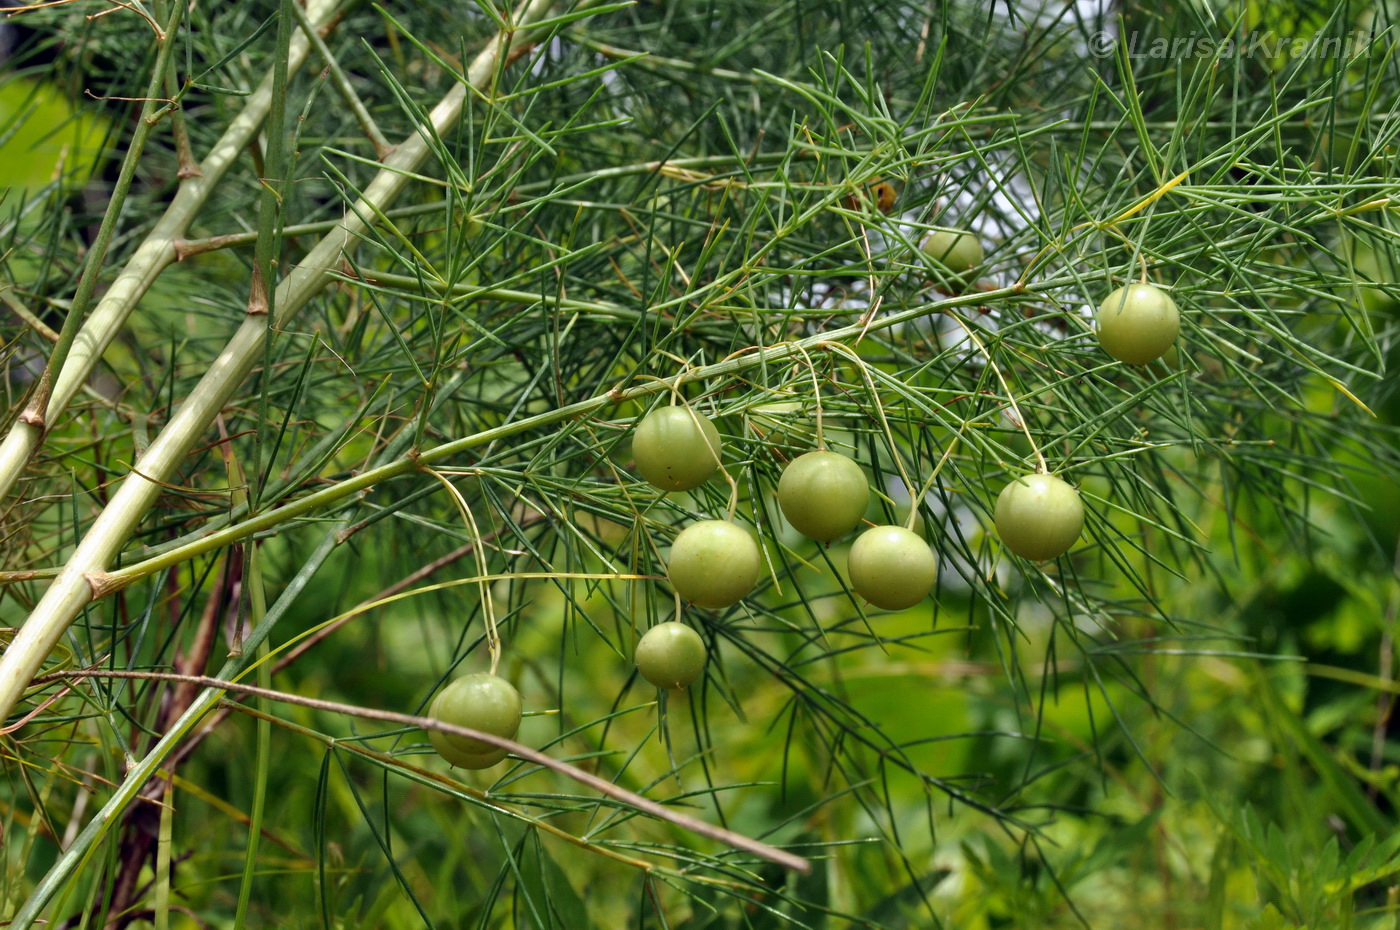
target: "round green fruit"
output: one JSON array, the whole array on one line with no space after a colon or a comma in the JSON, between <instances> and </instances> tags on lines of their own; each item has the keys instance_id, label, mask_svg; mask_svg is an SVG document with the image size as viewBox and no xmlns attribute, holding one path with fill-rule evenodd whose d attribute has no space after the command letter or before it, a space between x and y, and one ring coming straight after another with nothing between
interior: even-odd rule
<instances>
[{"instance_id":1,"label":"round green fruit","mask_svg":"<svg viewBox=\"0 0 1400 930\"><path fill-rule=\"evenodd\" d=\"M698 487L712 476L718 467L722 444L717 430L707 417L684 406L669 406L654 409L637 424L633 438L633 454L638 472L653 486L664 491L683 491Z\"/></svg>"},{"instance_id":2,"label":"round green fruit","mask_svg":"<svg viewBox=\"0 0 1400 930\"><path fill-rule=\"evenodd\" d=\"M683 689L702 675L707 656L706 646L698 633L684 624L672 621L652 626L639 640L635 650L635 659L639 674L654 686L667 689Z\"/></svg>"},{"instance_id":3,"label":"round green fruit","mask_svg":"<svg viewBox=\"0 0 1400 930\"><path fill-rule=\"evenodd\" d=\"M921 250L935 262L959 278L982 265L985 257L983 246L975 234L962 230L936 230L929 235L921 242Z\"/></svg>"},{"instance_id":4,"label":"round green fruit","mask_svg":"<svg viewBox=\"0 0 1400 930\"><path fill-rule=\"evenodd\" d=\"M1002 490L995 505L995 525L1001 540L1014 553L1032 561L1042 561L1054 558L1066 552L1080 537L1084 520L1084 509L1078 492L1060 478L1046 474L1034 474L1014 480Z\"/></svg>"},{"instance_id":5,"label":"round green fruit","mask_svg":"<svg viewBox=\"0 0 1400 930\"><path fill-rule=\"evenodd\" d=\"M852 589L873 605L888 610L900 610L913 606L927 596L937 578L937 564L932 550L920 536L902 526L884 525L867 530L858 537L852 546L848 558L848 573Z\"/></svg>"},{"instance_id":6,"label":"round green fruit","mask_svg":"<svg viewBox=\"0 0 1400 930\"><path fill-rule=\"evenodd\" d=\"M508 681L488 673L476 673L459 677L442 690L430 705L427 715L436 720L511 739L517 734L522 714L520 694ZM505 757L506 750L480 740L429 730L430 742L442 757L452 764L470 768L484 768L495 764Z\"/></svg>"},{"instance_id":7,"label":"round green fruit","mask_svg":"<svg viewBox=\"0 0 1400 930\"><path fill-rule=\"evenodd\" d=\"M869 492L866 476L858 464L844 455L823 449L799 456L786 467L778 483L777 494L781 510L791 525L805 536L821 542L830 542L848 533L858 525L867 508Z\"/></svg>"},{"instance_id":8,"label":"round green fruit","mask_svg":"<svg viewBox=\"0 0 1400 930\"><path fill-rule=\"evenodd\" d=\"M430 730L429 739L433 747L442 758L454 766L476 770L488 768L504 760L508 753L506 749L497 749L489 753L479 754L463 752L447 742L447 735Z\"/></svg>"},{"instance_id":9,"label":"round green fruit","mask_svg":"<svg viewBox=\"0 0 1400 930\"><path fill-rule=\"evenodd\" d=\"M673 543L668 562L668 575L675 590L685 600L701 608L720 609L736 603L752 590L758 579L762 562L759 549L751 534L729 521L710 520L695 523L680 532Z\"/></svg>"},{"instance_id":10,"label":"round green fruit","mask_svg":"<svg viewBox=\"0 0 1400 930\"><path fill-rule=\"evenodd\" d=\"M1133 365L1144 365L1161 357L1173 347L1180 330L1180 314L1172 298L1163 290L1152 285L1138 283L1118 288L1105 299L1098 309L1098 338L1105 351L1116 359Z\"/></svg>"}]
</instances>

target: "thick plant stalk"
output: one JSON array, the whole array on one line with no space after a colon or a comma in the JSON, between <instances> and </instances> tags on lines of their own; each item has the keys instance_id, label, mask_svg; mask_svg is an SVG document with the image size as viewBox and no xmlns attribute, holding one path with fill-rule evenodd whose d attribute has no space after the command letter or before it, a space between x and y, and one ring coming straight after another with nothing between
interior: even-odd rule
<instances>
[{"instance_id":1,"label":"thick plant stalk","mask_svg":"<svg viewBox=\"0 0 1400 930\"><path fill-rule=\"evenodd\" d=\"M143 759L132 765L101 807L57 859L7 926L17 928L29 928L88 860L94 847L123 819L123 813L137 800L142 790L175 753L189 748L188 738L224 696L224 690L206 687L182 703L183 710ZM217 677L232 681L242 676L272 632L339 545L339 534L351 524L351 514L332 524L260 622L255 623L243 642L244 652L227 658ZM393 459L402 454L412 440L411 432L390 439L384 451L384 458ZM449 397L465 376L460 375L447 381L442 397Z\"/></svg>"},{"instance_id":2,"label":"thick plant stalk","mask_svg":"<svg viewBox=\"0 0 1400 930\"><path fill-rule=\"evenodd\" d=\"M122 547L194 443L203 437L212 421L261 358L269 327L266 316L254 315L247 318L170 421L127 476L0 659L0 720L6 719L53 647L94 595L88 573L101 573ZM282 326L330 281L330 273L338 269L342 250L353 244L366 229L365 217L376 215L401 192L430 151L425 131L403 140L336 229L327 234L277 286L273 326ZM529 37L528 24L542 18L554 0L529 0L515 19L515 30L501 33L474 59L466 77L474 88L485 88L513 49ZM457 84L428 114L432 133L442 135L459 118L467 99L467 85Z\"/></svg>"},{"instance_id":3,"label":"thick plant stalk","mask_svg":"<svg viewBox=\"0 0 1400 930\"><path fill-rule=\"evenodd\" d=\"M96 291L103 266L146 144L159 118L160 90L172 81L171 67L184 5L172 4L163 29L157 28L157 52L142 105L95 238L86 253L75 291L57 339L35 389L19 416L19 421L44 428L46 422L45 415L55 373L61 369L82 326L89 306Z\"/></svg>"},{"instance_id":4,"label":"thick plant stalk","mask_svg":"<svg viewBox=\"0 0 1400 930\"><path fill-rule=\"evenodd\" d=\"M248 99L244 107L199 166L199 175L184 179L168 209L139 246L82 325L55 379L41 423L18 418L0 444L0 501L7 497L41 442L47 427L61 415L153 282L178 256L176 245L225 174L246 149L268 115L273 100L273 80L270 74ZM308 0L307 16L317 28L325 27L343 8L347 0ZM293 39L288 58L288 73L295 73L305 62L311 45L300 31Z\"/></svg>"}]
</instances>

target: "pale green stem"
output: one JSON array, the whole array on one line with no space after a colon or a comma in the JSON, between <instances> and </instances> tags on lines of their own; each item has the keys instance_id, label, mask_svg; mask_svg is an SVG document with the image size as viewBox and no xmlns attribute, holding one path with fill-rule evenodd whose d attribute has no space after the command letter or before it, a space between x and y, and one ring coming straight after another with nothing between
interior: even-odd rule
<instances>
[{"instance_id":1,"label":"pale green stem","mask_svg":"<svg viewBox=\"0 0 1400 930\"><path fill-rule=\"evenodd\" d=\"M58 333L51 329L46 323L30 310L10 292L9 288L0 289L0 302L4 303L28 326L47 340L51 342L57 342L60 338Z\"/></svg>"},{"instance_id":2,"label":"pale green stem","mask_svg":"<svg viewBox=\"0 0 1400 930\"><path fill-rule=\"evenodd\" d=\"M644 375L639 385L602 394L407 455L311 493L274 509L112 572L93 571L88 579L93 599L109 595L150 574L274 528L292 519L349 499L357 493L445 461L472 448L590 414L605 407L665 390L675 391L685 384L716 379L818 349L832 351L827 344L886 328L944 309L1061 287L1073 280L1067 277L1040 281L1033 287L1014 286L946 299L933 305L923 305L895 313L873 323L858 323L733 357L714 364L690 369L670 381Z\"/></svg>"},{"instance_id":3,"label":"pale green stem","mask_svg":"<svg viewBox=\"0 0 1400 930\"><path fill-rule=\"evenodd\" d=\"M142 107L126 146L126 151L91 249L87 250L79 279L56 343L37 385L19 419L43 427L46 421L44 416L54 375L61 370L78 334L101 277L102 268L116 230L147 141L160 119L160 91L169 77L184 7L174 3L165 18L165 28L160 30L152 20L157 36L157 55L151 71Z\"/></svg>"},{"instance_id":4,"label":"pale green stem","mask_svg":"<svg viewBox=\"0 0 1400 930\"><path fill-rule=\"evenodd\" d=\"M200 175L184 179L169 208L129 259L79 330L54 382L41 424L17 420L0 444L0 501L8 495L44 436L45 424L53 424L89 377L97 363L155 279L177 258L175 243L180 239L232 164L242 156L267 115L272 101L272 80L270 75L250 97L243 109L199 166ZM309 0L308 16L319 25L329 23L346 0ZM306 59L309 47L304 37L298 34L290 50L289 73L299 69Z\"/></svg>"},{"instance_id":5,"label":"pale green stem","mask_svg":"<svg viewBox=\"0 0 1400 930\"><path fill-rule=\"evenodd\" d=\"M192 446L204 436L210 424L261 357L269 326L264 315L249 316L118 489L0 659L0 721L9 715L46 657L94 594L88 575L102 572L131 535ZM365 217L375 215L400 192L429 152L426 133L418 132L401 142L358 201L348 209L340 226L323 238L277 286L273 325L279 327L303 308L338 268L343 249L354 246L366 229ZM474 60L467 76L473 88L486 87L496 72L497 62L528 34L518 31L501 34ZM442 137L461 115L467 96L466 85L458 84L428 114L432 135ZM539 19L549 10L552 0L531 0L514 22L524 25Z\"/></svg>"},{"instance_id":6,"label":"pale green stem","mask_svg":"<svg viewBox=\"0 0 1400 930\"><path fill-rule=\"evenodd\" d=\"M122 822L122 813L134 802L143 786L155 775L168 758L181 747L185 738L224 694L220 688L201 690L188 708L141 761L127 771L125 778L114 790L107 801L66 848L37 885L9 927L28 927L88 860L109 829ZM263 620L252 628L244 644L245 654L230 657L218 674L221 679L234 680L245 671L248 657L264 645L272 630L296 602L306 587L338 545L339 534L351 523L348 517L328 531L284 589ZM399 456L408 445L407 435L390 440L385 456L392 459ZM444 388L446 397L466 378L463 372Z\"/></svg>"},{"instance_id":7,"label":"pale green stem","mask_svg":"<svg viewBox=\"0 0 1400 930\"><path fill-rule=\"evenodd\" d=\"M165 794L166 803L162 805L159 827L155 876L154 898L155 926L156 930L169 930L172 848L174 811L174 783L172 778L167 783Z\"/></svg>"},{"instance_id":8,"label":"pale green stem","mask_svg":"<svg viewBox=\"0 0 1400 930\"><path fill-rule=\"evenodd\" d=\"M247 925L247 914L258 869L260 842L263 830L271 759L271 726L266 720L259 720L255 728L255 773L253 783L253 802L249 817L248 839L244 857L244 867L235 913L234 930L243 930ZM262 570L255 548L250 550L249 566L253 587L250 608L260 622L265 619L264 596L260 574ZM265 689L271 689L271 666L264 663L258 666L258 684ZM260 659L267 656L269 647L265 641L255 649ZM266 701L260 699L258 703L265 705Z\"/></svg>"},{"instance_id":9,"label":"pale green stem","mask_svg":"<svg viewBox=\"0 0 1400 930\"><path fill-rule=\"evenodd\" d=\"M392 146L377 125L365 105L355 92L349 78L306 14L298 3L292 3L287 7L293 12L304 32L325 64L332 83L360 126L361 130L374 146L377 157L382 158L392 150Z\"/></svg>"}]
</instances>

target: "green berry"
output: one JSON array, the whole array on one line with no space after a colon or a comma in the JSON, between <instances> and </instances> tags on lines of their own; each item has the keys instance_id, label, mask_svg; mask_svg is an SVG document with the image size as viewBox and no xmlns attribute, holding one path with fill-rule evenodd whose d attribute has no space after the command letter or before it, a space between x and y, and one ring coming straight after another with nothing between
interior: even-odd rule
<instances>
[{"instance_id":1,"label":"green berry","mask_svg":"<svg viewBox=\"0 0 1400 930\"><path fill-rule=\"evenodd\" d=\"M846 456L831 451L819 450L797 457L786 467L778 483L777 496L782 512L792 526L805 536L821 542L830 542L853 530L859 523L867 508L869 492L866 476L858 464Z\"/></svg>"},{"instance_id":2,"label":"green berry","mask_svg":"<svg viewBox=\"0 0 1400 930\"><path fill-rule=\"evenodd\" d=\"M482 754L465 753L447 741L447 734L434 731L429 731L429 740L433 747L442 758L454 766L476 770L488 768L497 764L509 754L507 750L498 748L491 752Z\"/></svg>"},{"instance_id":3,"label":"green berry","mask_svg":"<svg viewBox=\"0 0 1400 930\"><path fill-rule=\"evenodd\" d=\"M1165 291L1150 284L1130 284L1115 290L1104 300L1098 311L1098 338L1105 351L1116 359L1133 365L1144 365L1165 355L1174 345L1180 330L1180 315L1175 303Z\"/></svg>"},{"instance_id":4,"label":"green berry","mask_svg":"<svg viewBox=\"0 0 1400 930\"><path fill-rule=\"evenodd\" d=\"M708 480L718 467L722 445L718 432L709 419L697 412L681 405L655 408L636 425L633 437L633 454L638 472L652 485L664 491L683 491L693 489Z\"/></svg>"},{"instance_id":5,"label":"green berry","mask_svg":"<svg viewBox=\"0 0 1400 930\"><path fill-rule=\"evenodd\" d=\"M900 610L913 606L927 596L937 578L937 562L932 550L920 536L901 526L885 525L867 530L858 537L848 555L848 574L853 590L875 606L889 610Z\"/></svg>"},{"instance_id":6,"label":"green berry","mask_svg":"<svg viewBox=\"0 0 1400 930\"><path fill-rule=\"evenodd\" d=\"M985 257L983 246L975 234L962 230L937 230L928 235L921 243L921 250L934 261L956 277L961 277L982 265Z\"/></svg>"},{"instance_id":7,"label":"green berry","mask_svg":"<svg viewBox=\"0 0 1400 930\"><path fill-rule=\"evenodd\" d=\"M1080 537L1084 520L1084 509L1078 492L1060 478L1047 474L1034 474L1014 480L1002 490L995 505L995 525L1001 540L1014 553L1032 561L1042 561L1054 558L1066 552Z\"/></svg>"},{"instance_id":8,"label":"green berry","mask_svg":"<svg viewBox=\"0 0 1400 930\"><path fill-rule=\"evenodd\" d=\"M668 561L668 575L674 588L682 599L702 608L719 609L736 603L751 591L758 579L762 563L760 551L754 539L747 531L728 521L710 520L695 523L683 530L674 541Z\"/></svg>"},{"instance_id":9,"label":"green berry","mask_svg":"<svg viewBox=\"0 0 1400 930\"><path fill-rule=\"evenodd\" d=\"M635 659L639 674L654 686L669 689L683 689L702 675L707 656L706 646L698 633L684 624L672 621L659 624L648 629L638 642L635 652Z\"/></svg>"},{"instance_id":10,"label":"green berry","mask_svg":"<svg viewBox=\"0 0 1400 930\"><path fill-rule=\"evenodd\" d=\"M431 704L427 716L444 722L511 739L516 735L522 715L522 706L519 693L508 681L488 673L474 673L457 678L441 691ZM506 750L480 740L429 730L430 741L439 754L453 764L471 768L484 768L495 764L505 757Z\"/></svg>"}]
</instances>

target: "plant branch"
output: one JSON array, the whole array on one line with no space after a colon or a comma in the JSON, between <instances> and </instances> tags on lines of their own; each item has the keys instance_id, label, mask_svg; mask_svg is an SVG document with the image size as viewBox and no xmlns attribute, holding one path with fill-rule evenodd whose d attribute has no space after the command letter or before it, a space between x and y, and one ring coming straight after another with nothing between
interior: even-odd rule
<instances>
[{"instance_id":1,"label":"plant branch","mask_svg":"<svg viewBox=\"0 0 1400 930\"><path fill-rule=\"evenodd\" d=\"M55 644L93 596L88 574L102 571L128 539L184 457L260 359L270 330L266 317L249 316L119 487L0 659L0 719L7 717ZM401 142L337 228L325 237L280 282L275 292L273 326L278 328L296 315L330 280L344 248L354 243L368 226L368 220L401 192L430 151L429 138L443 134L460 117L468 96L467 84L456 84L428 114L429 126ZM551 8L551 0L530 0L517 15L510 30L500 32L473 62L467 76L474 91L489 85L501 65L534 36L528 25L543 18Z\"/></svg>"},{"instance_id":2,"label":"plant branch","mask_svg":"<svg viewBox=\"0 0 1400 930\"><path fill-rule=\"evenodd\" d=\"M811 870L806 860L780 849L694 818L634 793L604 779L511 740L492 734L430 718L306 697L211 677L152 672L84 669L55 672L35 679L35 684L75 678L106 678L166 681L237 693L326 712L435 731L484 742L563 775L612 799L689 831L795 871L805 873Z\"/></svg>"},{"instance_id":3,"label":"plant branch","mask_svg":"<svg viewBox=\"0 0 1400 930\"><path fill-rule=\"evenodd\" d=\"M266 118L272 102L272 79L270 75L256 90L198 168L198 174L184 178L170 206L135 251L82 324L52 379L46 406L33 417L16 420L0 445L0 501L8 495L46 433L89 377L105 351L123 327L134 308L162 271L178 258L175 247L236 159L240 158ZM331 22L347 0L308 0L308 16L320 25ZM294 73L305 62L309 46L300 36L293 44L287 68ZM80 318L76 297L68 318Z\"/></svg>"},{"instance_id":4,"label":"plant branch","mask_svg":"<svg viewBox=\"0 0 1400 930\"><path fill-rule=\"evenodd\" d=\"M271 529L290 520L341 501L384 482L413 473L468 450L536 429L592 414L603 408L691 383L724 377L755 367L759 367L874 330L879 330L954 306L1063 285L1059 279L1047 279L1033 287L1016 286L952 298L894 313L875 323L857 323L790 342L781 343L706 366L690 369L671 381L652 380L628 389L616 388L612 391L455 440L422 452L411 452L399 459L331 485L289 503L146 560L109 572L91 569L87 576L91 599L108 596L157 571Z\"/></svg>"},{"instance_id":5,"label":"plant branch","mask_svg":"<svg viewBox=\"0 0 1400 930\"><path fill-rule=\"evenodd\" d=\"M484 807L521 822L578 848L645 872L663 874L690 882L746 892L751 886L744 883L678 871L622 853L603 843L596 842L557 827L547 819L507 807L488 793L435 772L404 763L402 759L326 735L320 732L227 699L222 701L221 713L238 712L257 719L266 720L286 730L318 742L327 747L347 751L381 764L392 765L405 777L420 784L440 789L445 785L454 793L469 796Z\"/></svg>"},{"instance_id":6,"label":"plant branch","mask_svg":"<svg viewBox=\"0 0 1400 930\"><path fill-rule=\"evenodd\" d=\"M76 289L57 340L37 387L18 420L42 432L47 427L46 411L56 373L61 370L78 334L102 273L104 262L149 136L154 127L157 104L164 102L159 96L171 66L176 42L173 35L186 9L183 3L173 3L165 31L150 22L157 35L158 52L147 86L143 104L93 245L88 251Z\"/></svg>"},{"instance_id":7,"label":"plant branch","mask_svg":"<svg viewBox=\"0 0 1400 930\"><path fill-rule=\"evenodd\" d=\"M391 152L393 148L351 85L350 80L333 53L326 44L318 29L298 3L291 3L289 7L298 21L302 31L324 62L333 85L355 117L365 135L374 147L377 156L381 160Z\"/></svg>"}]
</instances>

